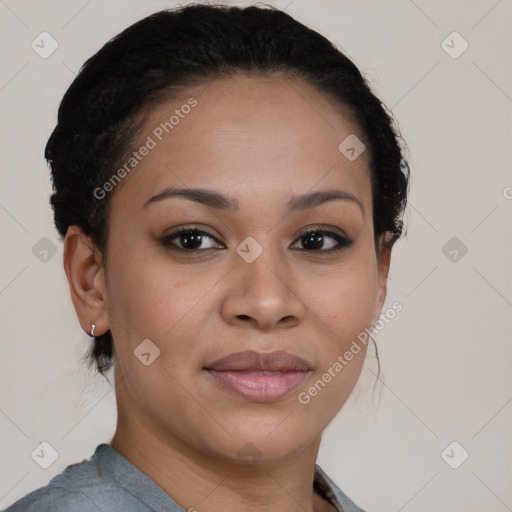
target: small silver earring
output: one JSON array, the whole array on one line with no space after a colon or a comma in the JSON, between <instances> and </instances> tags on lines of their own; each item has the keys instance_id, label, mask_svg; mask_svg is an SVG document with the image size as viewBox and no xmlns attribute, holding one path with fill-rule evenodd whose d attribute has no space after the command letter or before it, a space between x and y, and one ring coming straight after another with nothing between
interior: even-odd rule
<instances>
[{"instance_id":1,"label":"small silver earring","mask_svg":"<svg viewBox=\"0 0 512 512\"><path fill-rule=\"evenodd\" d=\"M94 323L92 323L91 326L92 326L91 331L91 336L94 336L94 332L95 328L96 327Z\"/></svg>"}]
</instances>

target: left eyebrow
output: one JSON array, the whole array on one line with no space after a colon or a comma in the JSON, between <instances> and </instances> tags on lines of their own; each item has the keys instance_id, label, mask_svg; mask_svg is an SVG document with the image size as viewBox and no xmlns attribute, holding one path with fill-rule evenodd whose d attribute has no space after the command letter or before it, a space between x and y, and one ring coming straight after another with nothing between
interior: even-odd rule
<instances>
[{"instance_id":1,"label":"left eyebrow","mask_svg":"<svg viewBox=\"0 0 512 512\"><path fill-rule=\"evenodd\" d=\"M297 196L293 196L288 203L288 212L302 211L316 207L326 202L334 200L340 200L352 202L358 206L364 215L364 209L362 204L353 194L336 189L328 189L326 190L316 191Z\"/></svg>"},{"instance_id":2,"label":"left eyebrow","mask_svg":"<svg viewBox=\"0 0 512 512\"><path fill-rule=\"evenodd\" d=\"M182 197L199 203L215 209L238 211L240 208L237 200L224 195L221 193L210 189L196 188L180 188L168 187L159 193L153 196L145 202L142 208L146 208L150 204L174 197ZM336 200L350 201L358 206L364 215L364 209L361 202L357 198L351 194L337 189L326 189L328 190L315 191L292 197L288 202L287 206L288 212L295 212L302 211L316 207L329 201Z\"/></svg>"}]
</instances>

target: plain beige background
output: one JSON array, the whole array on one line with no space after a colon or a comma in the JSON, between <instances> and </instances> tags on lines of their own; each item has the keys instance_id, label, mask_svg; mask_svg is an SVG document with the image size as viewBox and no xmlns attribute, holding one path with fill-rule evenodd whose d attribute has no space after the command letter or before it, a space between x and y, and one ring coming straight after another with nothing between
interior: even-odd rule
<instances>
[{"instance_id":1,"label":"plain beige background","mask_svg":"<svg viewBox=\"0 0 512 512\"><path fill-rule=\"evenodd\" d=\"M360 67L381 99L392 109L408 146L412 176L407 237L395 246L386 307L399 300L404 309L377 336L383 372L372 396L372 365L365 369L351 399L326 430L317 462L357 504L369 511L501 512L512 509L512 348L512 254L511 89L512 4L510 0L436 1L283 0L270 2L328 37ZM56 121L57 105L83 62L116 33L154 11L179 5L172 1L109 0L27 1L1 0L0 5L1 58L0 101L2 113L0 215L2 239L0 287L1 320L0 499L2 508L46 482L68 465L90 456L99 442L109 442L117 419L111 384L88 369L80 359L90 342L77 323L62 265L62 244L56 233L48 200L51 189L43 149ZM45 440L59 455L47 469L41 468L30 455ZM45 59L30 47L42 32L48 32L59 47ZM56 249L42 258L39 244Z\"/></svg>"}]
</instances>

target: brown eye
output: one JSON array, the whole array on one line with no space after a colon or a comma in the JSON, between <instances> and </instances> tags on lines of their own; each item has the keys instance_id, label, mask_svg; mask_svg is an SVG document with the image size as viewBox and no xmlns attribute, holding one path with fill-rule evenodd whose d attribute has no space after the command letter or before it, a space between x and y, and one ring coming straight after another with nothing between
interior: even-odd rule
<instances>
[{"instance_id":1,"label":"brown eye","mask_svg":"<svg viewBox=\"0 0 512 512\"><path fill-rule=\"evenodd\" d=\"M313 228L303 233L299 238L302 242L304 248L299 250L311 252L330 253L349 247L353 244L353 241L346 237L332 231L317 228ZM334 245L330 241L329 246L326 250L325 247L326 239L330 239L335 241Z\"/></svg>"},{"instance_id":2,"label":"brown eye","mask_svg":"<svg viewBox=\"0 0 512 512\"><path fill-rule=\"evenodd\" d=\"M212 234L204 230L196 228L181 228L167 235L160 240L162 244L174 250L183 251L202 251L215 248L218 248L217 240ZM216 246L204 247L204 245L208 239L216 242ZM174 243L176 240L179 244Z\"/></svg>"}]
</instances>

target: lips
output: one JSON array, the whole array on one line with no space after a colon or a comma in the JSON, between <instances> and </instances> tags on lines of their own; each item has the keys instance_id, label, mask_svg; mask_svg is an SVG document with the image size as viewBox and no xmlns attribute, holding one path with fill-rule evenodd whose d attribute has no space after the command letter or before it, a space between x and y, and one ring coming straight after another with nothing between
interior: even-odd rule
<instances>
[{"instance_id":1,"label":"lips","mask_svg":"<svg viewBox=\"0 0 512 512\"><path fill-rule=\"evenodd\" d=\"M253 351L246 351L231 354L208 365L205 369L217 371L265 371L269 372L306 371L310 370L308 363L304 360L298 357L283 351L277 351L269 353L261 353Z\"/></svg>"},{"instance_id":2,"label":"lips","mask_svg":"<svg viewBox=\"0 0 512 512\"><path fill-rule=\"evenodd\" d=\"M306 361L298 357L282 351L278 351L270 353L260 353L253 351L246 351L229 355L208 365L205 369L215 380L219 384L231 391L249 400L258 402L275 401L286 395L304 381L312 370Z\"/></svg>"}]
</instances>

